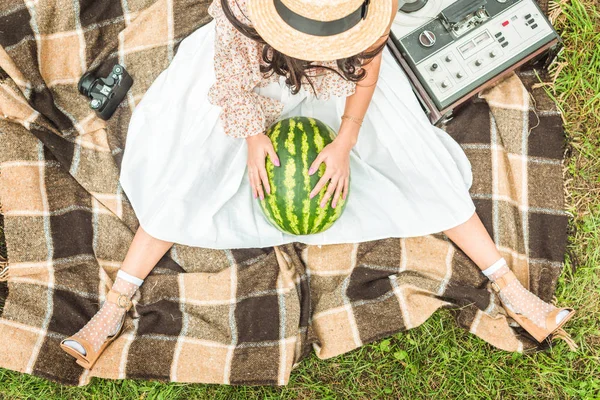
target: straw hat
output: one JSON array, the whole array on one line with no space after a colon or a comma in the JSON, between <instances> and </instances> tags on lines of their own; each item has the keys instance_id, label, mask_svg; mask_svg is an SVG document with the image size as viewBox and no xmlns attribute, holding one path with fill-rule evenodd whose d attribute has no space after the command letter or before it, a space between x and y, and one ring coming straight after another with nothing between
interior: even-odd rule
<instances>
[{"instance_id":1,"label":"straw hat","mask_svg":"<svg viewBox=\"0 0 600 400\"><path fill-rule=\"evenodd\" d=\"M372 45L385 33L392 17L392 0L249 0L247 6L253 26L262 38L275 49L291 57L312 61L330 61L355 55L365 50Z\"/></svg>"}]
</instances>

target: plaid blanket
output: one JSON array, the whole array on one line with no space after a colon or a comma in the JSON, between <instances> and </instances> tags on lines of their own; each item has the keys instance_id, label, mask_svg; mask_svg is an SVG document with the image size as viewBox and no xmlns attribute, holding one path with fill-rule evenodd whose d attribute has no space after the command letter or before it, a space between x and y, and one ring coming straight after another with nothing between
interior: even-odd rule
<instances>
[{"instance_id":1,"label":"plaid blanket","mask_svg":"<svg viewBox=\"0 0 600 400\"><path fill-rule=\"evenodd\" d=\"M439 308L447 308L455 315L457 324L497 348L508 351L530 351L543 349L508 317L480 270L441 233L424 237L387 239L346 245L312 246L296 243L273 248L213 250L175 244L152 271L136 295L122 334L111 344L91 371L84 370L59 348L59 341L81 328L98 309L111 285L139 223L117 180L130 114L156 76L169 65L182 39L209 20L206 0L47 0L38 2L9 0L0 5L0 191L8 257L0 277L0 367L39 376L68 385L86 385L93 376L116 379L134 378L181 382L286 385L292 369L313 351L322 359L332 357L390 335L419 326ZM503 254L523 284L546 301L552 300L565 249L567 216L563 210L562 170L563 136L561 115L542 89L531 90L533 73L513 74L469 104L444 128L462 145L472 164L475 179L471 191L479 214ZM126 66L135 79L134 86L113 117L106 122L96 117L75 87L82 72L93 69L104 76L116 61Z\"/></svg>"}]
</instances>

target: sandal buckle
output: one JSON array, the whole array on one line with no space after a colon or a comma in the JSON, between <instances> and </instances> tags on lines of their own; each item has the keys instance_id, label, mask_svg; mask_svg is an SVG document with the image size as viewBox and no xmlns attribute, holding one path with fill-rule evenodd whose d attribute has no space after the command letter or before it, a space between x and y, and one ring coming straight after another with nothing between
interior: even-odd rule
<instances>
[{"instance_id":1,"label":"sandal buckle","mask_svg":"<svg viewBox=\"0 0 600 400\"><path fill-rule=\"evenodd\" d=\"M500 289L499 285L495 282L491 282L491 285L494 290L499 293L501 289Z\"/></svg>"},{"instance_id":2,"label":"sandal buckle","mask_svg":"<svg viewBox=\"0 0 600 400\"><path fill-rule=\"evenodd\" d=\"M121 308L128 308L131 303L131 302L125 294L119 294L118 298L117 299L117 305Z\"/></svg>"}]
</instances>

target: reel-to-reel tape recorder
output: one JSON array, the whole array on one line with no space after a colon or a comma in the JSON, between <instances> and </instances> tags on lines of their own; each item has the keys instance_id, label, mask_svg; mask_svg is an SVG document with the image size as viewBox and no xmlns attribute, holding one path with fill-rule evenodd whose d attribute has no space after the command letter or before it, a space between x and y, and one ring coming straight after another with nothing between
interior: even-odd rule
<instances>
[{"instance_id":1,"label":"reel-to-reel tape recorder","mask_svg":"<svg viewBox=\"0 0 600 400\"><path fill-rule=\"evenodd\" d=\"M401 6L393 23L388 44L390 49L408 76L415 92L432 124L451 118L454 109L485 88L493 84L526 62L546 57L546 64L553 59L562 46L561 39L534 0L405 0L399 0Z\"/></svg>"}]
</instances>

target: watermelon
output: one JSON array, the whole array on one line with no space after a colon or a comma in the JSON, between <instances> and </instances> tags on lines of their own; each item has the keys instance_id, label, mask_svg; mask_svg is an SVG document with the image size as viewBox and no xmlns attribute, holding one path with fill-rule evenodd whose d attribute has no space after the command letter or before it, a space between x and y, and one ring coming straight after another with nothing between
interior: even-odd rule
<instances>
[{"instance_id":1,"label":"watermelon","mask_svg":"<svg viewBox=\"0 0 600 400\"><path fill-rule=\"evenodd\" d=\"M277 121L267 129L266 135L270 138L280 161L280 166L275 166L267 156L266 169L271 191L260 203L262 209L268 221L276 227L284 232L296 235L304 235L322 232L331 227L340 216L344 210L348 197L344 200L341 194L335 208L330 207L334 197L330 197L324 208L319 207L329 184L328 182L317 195L310 199L309 194L326 171L326 166L323 162L314 174L309 176L308 171L312 163L322 149L334 139L336 134L332 128L317 119L306 117L292 117Z\"/></svg>"}]
</instances>

